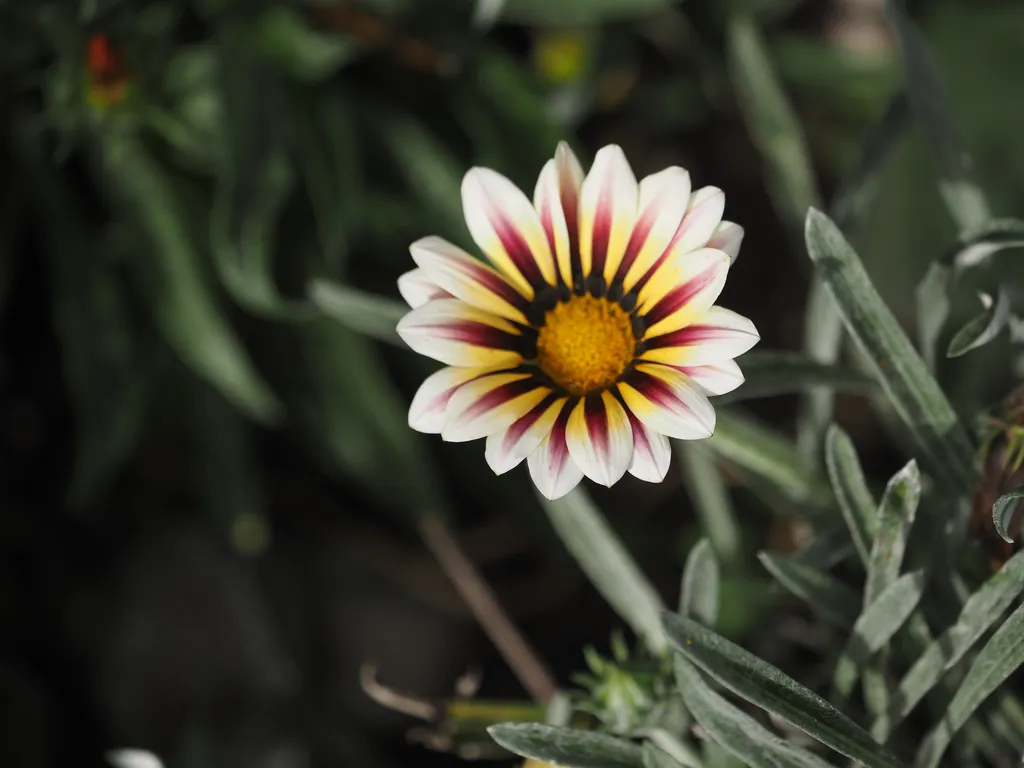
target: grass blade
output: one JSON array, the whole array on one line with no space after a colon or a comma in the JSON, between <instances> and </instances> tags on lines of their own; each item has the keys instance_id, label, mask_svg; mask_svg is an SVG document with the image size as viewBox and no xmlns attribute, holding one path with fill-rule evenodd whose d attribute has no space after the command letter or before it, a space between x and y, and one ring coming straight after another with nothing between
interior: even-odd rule
<instances>
[{"instance_id":1,"label":"grass blade","mask_svg":"<svg viewBox=\"0 0 1024 768\"><path fill-rule=\"evenodd\" d=\"M706 538L700 540L691 550L687 558L683 574L679 605L679 613L684 616L691 616L709 627L715 626L718 610L720 578L719 568L710 542Z\"/></svg>"},{"instance_id":2,"label":"grass blade","mask_svg":"<svg viewBox=\"0 0 1024 768\"><path fill-rule=\"evenodd\" d=\"M1006 541L1012 543L1013 539L1008 534L1009 526L1022 498L1024 498L1024 486L1020 486L1000 496L993 506L993 520L998 534Z\"/></svg>"},{"instance_id":3,"label":"grass blade","mask_svg":"<svg viewBox=\"0 0 1024 768\"><path fill-rule=\"evenodd\" d=\"M675 659L675 674L680 695L687 709L715 742L729 753L753 768L833 768L830 764L811 753L789 744L712 690L691 663L678 654Z\"/></svg>"},{"instance_id":4,"label":"grass blade","mask_svg":"<svg viewBox=\"0 0 1024 768\"><path fill-rule=\"evenodd\" d=\"M889 710L872 725L872 734L880 741L886 740L891 732L940 681L945 673L959 662L971 648L1005 612L1024 589L1024 552L1018 552L993 576L967 600L956 622L926 648L901 681L892 699Z\"/></svg>"},{"instance_id":5,"label":"grass blade","mask_svg":"<svg viewBox=\"0 0 1024 768\"><path fill-rule=\"evenodd\" d=\"M853 590L830 575L818 569L769 552L761 552L758 556L762 564L777 581L795 596L805 601L823 620L843 629L848 629L853 626L858 616L860 605L860 598Z\"/></svg>"},{"instance_id":6,"label":"grass blade","mask_svg":"<svg viewBox=\"0 0 1024 768\"><path fill-rule=\"evenodd\" d=\"M875 381L855 369L818 361L800 353L771 351L767 352L752 352L744 355L741 362L745 380L742 386L730 393L715 398L716 403L728 403L787 394L803 393L815 389L860 393L869 392L875 385Z\"/></svg>"},{"instance_id":7,"label":"grass blade","mask_svg":"<svg viewBox=\"0 0 1024 768\"><path fill-rule=\"evenodd\" d=\"M979 294L983 307L982 312L966 323L954 336L950 342L946 355L949 358L959 357L974 349L981 347L993 341L1007 324L1010 314L1010 305L1008 296L1005 290L998 288L995 300L987 294Z\"/></svg>"},{"instance_id":8,"label":"grass blade","mask_svg":"<svg viewBox=\"0 0 1024 768\"><path fill-rule=\"evenodd\" d=\"M820 211L812 210L807 216L806 236L809 255L836 301L847 328L864 354L875 376L887 394L894 408L914 436L921 450L929 459L939 478L958 491L970 487L974 477L974 458L971 444L952 407L894 317L873 286L858 256L832 221Z\"/></svg>"},{"instance_id":9,"label":"grass blade","mask_svg":"<svg viewBox=\"0 0 1024 768\"><path fill-rule=\"evenodd\" d=\"M868 768L901 768L900 762L855 723L822 698L790 678L773 666L695 622L672 614L665 614L663 618L666 633L674 649L731 691L765 710L786 720L827 746L852 759L860 761Z\"/></svg>"},{"instance_id":10,"label":"grass blade","mask_svg":"<svg viewBox=\"0 0 1024 768\"><path fill-rule=\"evenodd\" d=\"M834 493L856 549L863 563L867 566L873 541L878 527L875 502L869 489L854 446L847 433L834 423L826 433L826 465Z\"/></svg>"},{"instance_id":11,"label":"grass blade","mask_svg":"<svg viewBox=\"0 0 1024 768\"><path fill-rule=\"evenodd\" d=\"M907 539L915 518L921 492L921 480L916 461L912 460L893 476L888 483L879 508L877 533L872 548L868 564L868 574L864 592L864 611L868 609L898 578L906 548Z\"/></svg>"},{"instance_id":12,"label":"grass blade","mask_svg":"<svg viewBox=\"0 0 1024 768\"><path fill-rule=\"evenodd\" d=\"M885 647L919 604L925 585L924 572L918 571L901 577L886 588L859 617L853 627L850 638L837 662L833 683L837 695L846 699L856 683L859 669L876 653Z\"/></svg>"},{"instance_id":13,"label":"grass blade","mask_svg":"<svg viewBox=\"0 0 1024 768\"><path fill-rule=\"evenodd\" d=\"M660 618L664 605L659 595L584 490L578 487L562 498L552 501L537 495L556 531L595 587L624 621L628 623L639 636L643 637L653 652L661 653L667 644Z\"/></svg>"},{"instance_id":14,"label":"grass blade","mask_svg":"<svg viewBox=\"0 0 1024 768\"><path fill-rule=\"evenodd\" d=\"M741 532L724 479L713 457L705 447L692 441L673 441L673 446L683 471L686 490L701 522L701 526L709 538L715 553L724 563L734 563L741 557Z\"/></svg>"},{"instance_id":15,"label":"grass blade","mask_svg":"<svg viewBox=\"0 0 1024 768\"><path fill-rule=\"evenodd\" d=\"M409 310L405 305L397 301L326 280L316 279L310 283L310 297L312 302L326 314L356 332L374 339L405 348L395 329L399 321Z\"/></svg>"},{"instance_id":16,"label":"grass blade","mask_svg":"<svg viewBox=\"0 0 1024 768\"><path fill-rule=\"evenodd\" d=\"M1024 644L1020 639L1024 631L1024 604L1016 609L982 649L979 653L949 705L941 722L926 738L919 750L915 764L917 768L937 768L953 737L983 703L1024 661Z\"/></svg>"},{"instance_id":17,"label":"grass blade","mask_svg":"<svg viewBox=\"0 0 1024 768\"><path fill-rule=\"evenodd\" d=\"M641 748L633 743L604 734L534 723L502 723L490 726L487 730L496 743L514 753L527 758L574 768L644 768Z\"/></svg>"}]
</instances>

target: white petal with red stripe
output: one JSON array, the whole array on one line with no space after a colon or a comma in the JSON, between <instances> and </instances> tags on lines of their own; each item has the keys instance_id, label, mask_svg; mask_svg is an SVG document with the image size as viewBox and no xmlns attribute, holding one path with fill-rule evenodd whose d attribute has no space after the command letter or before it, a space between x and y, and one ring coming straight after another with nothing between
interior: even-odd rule
<instances>
[{"instance_id":1,"label":"white petal with red stripe","mask_svg":"<svg viewBox=\"0 0 1024 768\"><path fill-rule=\"evenodd\" d=\"M517 420L506 430L492 434L486 439L485 457L492 470L498 475L504 474L516 466L534 451L547 436L568 399L549 397Z\"/></svg>"},{"instance_id":2,"label":"white petal with red stripe","mask_svg":"<svg viewBox=\"0 0 1024 768\"><path fill-rule=\"evenodd\" d=\"M653 266L664 254L672 241L686 210L686 202L689 197L691 185L689 173L680 167L672 167L644 178L639 185L639 213L616 277L623 280L624 291L628 293L641 277L649 272Z\"/></svg>"},{"instance_id":3,"label":"white petal with red stripe","mask_svg":"<svg viewBox=\"0 0 1024 768\"><path fill-rule=\"evenodd\" d=\"M455 299L437 299L413 310L403 317L396 329L399 335L414 351L449 365L468 367L497 367L514 365L522 361L522 355L516 350L520 340L520 332L508 321Z\"/></svg>"},{"instance_id":4,"label":"white petal with red stripe","mask_svg":"<svg viewBox=\"0 0 1024 768\"><path fill-rule=\"evenodd\" d=\"M719 362L705 365L680 367L681 371L688 376L708 395L722 395L733 391L744 382L744 377L738 364L733 360L724 360Z\"/></svg>"},{"instance_id":5,"label":"white petal with red stripe","mask_svg":"<svg viewBox=\"0 0 1024 768\"><path fill-rule=\"evenodd\" d=\"M626 405L647 428L675 439L701 439L713 435L716 419L714 409L702 391L682 372L665 366L654 364L640 364L628 381L619 383L618 389Z\"/></svg>"},{"instance_id":6,"label":"white petal with red stripe","mask_svg":"<svg viewBox=\"0 0 1024 768\"><path fill-rule=\"evenodd\" d=\"M527 305L525 298L498 272L459 248L439 237L432 236L420 240L410 245L410 252L414 260L427 274L429 278L447 292L470 305L519 323L526 324L526 318L522 311Z\"/></svg>"},{"instance_id":7,"label":"white petal with red stripe","mask_svg":"<svg viewBox=\"0 0 1024 768\"><path fill-rule=\"evenodd\" d=\"M530 373L505 372L487 375L463 385L453 394L448 404L442 438L450 442L463 442L485 437L507 428L543 401L552 392L549 388L539 385Z\"/></svg>"},{"instance_id":8,"label":"white petal with red stripe","mask_svg":"<svg viewBox=\"0 0 1024 768\"><path fill-rule=\"evenodd\" d=\"M603 391L582 399L573 409L568 421L566 437L571 457L580 467L586 476L599 483L610 487L624 475L630 465L633 449L632 429L624 409L610 392Z\"/></svg>"},{"instance_id":9,"label":"white petal with red stripe","mask_svg":"<svg viewBox=\"0 0 1024 768\"><path fill-rule=\"evenodd\" d=\"M559 273L566 285L573 286L573 261L577 272L580 271L578 244L580 190L584 177L580 163L566 142L560 142L553 159L548 161L541 172L534 193L534 204L551 251L554 255Z\"/></svg>"},{"instance_id":10,"label":"white petal with red stripe","mask_svg":"<svg viewBox=\"0 0 1024 768\"><path fill-rule=\"evenodd\" d=\"M712 306L699 320L682 328L656 336L652 331L645 335L646 349L641 359L677 366L697 366L734 358L750 350L759 340L759 335L753 323L746 317L720 306Z\"/></svg>"},{"instance_id":11,"label":"white petal with red stripe","mask_svg":"<svg viewBox=\"0 0 1024 768\"><path fill-rule=\"evenodd\" d=\"M533 298L535 286L556 283L556 269L546 236L532 203L513 183L499 173L486 168L473 168L465 176L462 185L462 199L467 225L474 240L495 267L510 280L525 297Z\"/></svg>"},{"instance_id":12,"label":"white petal with red stripe","mask_svg":"<svg viewBox=\"0 0 1024 768\"><path fill-rule=\"evenodd\" d=\"M638 295L638 305L646 326L645 339L679 329L701 319L719 296L725 284L730 263L728 256L723 252L712 249L702 249L688 253L675 253L656 272Z\"/></svg>"},{"instance_id":13,"label":"white petal with red stripe","mask_svg":"<svg viewBox=\"0 0 1024 768\"><path fill-rule=\"evenodd\" d=\"M594 163L582 184L580 208L580 254L584 277L594 274L604 276L609 282L617 270L631 235L637 212L639 193L637 181L621 148L616 145L609 145L598 151Z\"/></svg>"},{"instance_id":14,"label":"white petal with red stripe","mask_svg":"<svg viewBox=\"0 0 1024 768\"><path fill-rule=\"evenodd\" d=\"M400 276L397 281L400 294L410 307L415 309L434 299L441 298L452 298L450 294L442 288L422 269L414 269Z\"/></svg>"},{"instance_id":15,"label":"white petal with red stripe","mask_svg":"<svg viewBox=\"0 0 1024 768\"><path fill-rule=\"evenodd\" d=\"M707 247L714 248L726 252L734 263L738 255L745 232L743 227L731 221L722 221L715 229L707 243Z\"/></svg>"},{"instance_id":16,"label":"white petal with red stripe","mask_svg":"<svg viewBox=\"0 0 1024 768\"><path fill-rule=\"evenodd\" d=\"M696 190L690 197L687 209L671 246L673 250L684 253L706 246L720 222L724 211L725 199L723 191L716 187L709 186Z\"/></svg>"},{"instance_id":17,"label":"white petal with red stripe","mask_svg":"<svg viewBox=\"0 0 1024 768\"><path fill-rule=\"evenodd\" d=\"M671 449L669 441L666 436L647 427L633 414L627 408L627 412L633 432L634 447L632 460L628 471L631 475L646 482L659 483L665 478L671 461Z\"/></svg>"},{"instance_id":18,"label":"white petal with red stripe","mask_svg":"<svg viewBox=\"0 0 1024 768\"><path fill-rule=\"evenodd\" d=\"M426 433L441 434L444 425L447 406L451 397L460 386L486 373L487 369L445 367L427 378L417 391L410 406L408 417L409 426L418 431Z\"/></svg>"},{"instance_id":19,"label":"white petal with red stripe","mask_svg":"<svg viewBox=\"0 0 1024 768\"><path fill-rule=\"evenodd\" d=\"M583 477L583 472L573 460L569 452L566 439L566 429L569 416L572 412L572 408L564 408L551 430L541 443L529 456L527 460L531 478L541 494L549 500L555 500L565 495L579 484Z\"/></svg>"}]
</instances>

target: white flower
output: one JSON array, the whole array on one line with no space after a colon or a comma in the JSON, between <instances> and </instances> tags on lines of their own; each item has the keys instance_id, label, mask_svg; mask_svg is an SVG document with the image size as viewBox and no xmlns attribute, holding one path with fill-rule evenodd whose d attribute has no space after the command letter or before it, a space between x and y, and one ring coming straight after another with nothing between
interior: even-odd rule
<instances>
[{"instance_id":1,"label":"white flower","mask_svg":"<svg viewBox=\"0 0 1024 768\"><path fill-rule=\"evenodd\" d=\"M408 416L411 427L455 442L486 438L486 461L500 475L526 459L535 484L548 499L561 497L586 477L610 487L628 471L644 481L659 482L665 477L671 454L668 439L701 439L714 433L715 413L706 396L730 392L744 381L734 358L750 349L760 338L750 320L715 304L744 235L741 226L722 220L724 193L713 186L692 191L688 172L675 166L637 181L620 147L612 145L600 150L587 177L571 150L564 142L541 172L532 203L508 179L489 169L475 168L466 173L461 190L468 228L489 265L438 237L427 237L409 248L418 268L399 279L400 291L413 309L398 324L398 333L412 349L448 365L427 379L415 396Z\"/></svg>"}]
</instances>

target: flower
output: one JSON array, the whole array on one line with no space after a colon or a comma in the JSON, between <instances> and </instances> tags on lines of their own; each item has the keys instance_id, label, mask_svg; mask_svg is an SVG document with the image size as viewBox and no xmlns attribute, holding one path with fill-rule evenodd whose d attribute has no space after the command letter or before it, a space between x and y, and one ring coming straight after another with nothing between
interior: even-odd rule
<instances>
[{"instance_id":1,"label":"flower","mask_svg":"<svg viewBox=\"0 0 1024 768\"><path fill-rule=\"evenodd\" d=\"M675 166L637 181L620 147L611 145L600 150L587 177L571 150L564 142L541 172L532 202L506 178L490 169L472 168L463 179L462 200L469 232L490 263L485 263L438 237L427 237L410 245L417 268L399 278L399 290L413 309L399 321L397 331L409 347L448 366L428 377L415 395L408 415L411 428L457 442L486 438L486 461L500 475L526 460L535 485L550 500L566 494L586 476L608 487L628 472L642 480L659 483L666 474L671 454L668 438L688 440L710 437L715 427L715 411L706 396L730 392L744 380L733 358L750 349L760 338L750 320L715 304L742 240L743 228L722 219L725 194L713 186L692 191L688 172Z\"/></svg>"},{"instance_id":2,"label":"flower","mask_svg":"<svg viewBox=\"0 0 1024 768\"><path fill-rule=\"evenodd\" d=\"M129 82L129 73L122 58L106 35L96 34L89 38L86 56L86 67L88 83L87 93L89 102L97 109L104 110L121 103L127 94Z\"/></svg>"}]
</instances>

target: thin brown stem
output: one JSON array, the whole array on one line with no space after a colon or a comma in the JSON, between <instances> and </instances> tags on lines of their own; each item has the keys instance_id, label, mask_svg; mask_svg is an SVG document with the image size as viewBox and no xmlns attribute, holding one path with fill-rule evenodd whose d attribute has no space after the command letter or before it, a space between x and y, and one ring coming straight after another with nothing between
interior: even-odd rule
<instances>
[{"instance_id":1,"label":"thin brown stem","mask_svg":"<svg viewBox=\"0 0 1024 768\"><path fill-rule=\"evenodd\" d=\"M539 702L548 702L556 693L556 684L549 670L501 607L495 595L450 533L444 523L436 515L426 514L418 528L424 541L478 622L530 695Z\"/></svg>"}]
</instances>

